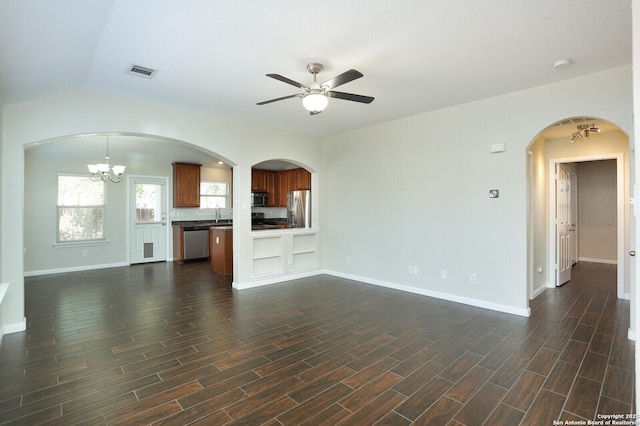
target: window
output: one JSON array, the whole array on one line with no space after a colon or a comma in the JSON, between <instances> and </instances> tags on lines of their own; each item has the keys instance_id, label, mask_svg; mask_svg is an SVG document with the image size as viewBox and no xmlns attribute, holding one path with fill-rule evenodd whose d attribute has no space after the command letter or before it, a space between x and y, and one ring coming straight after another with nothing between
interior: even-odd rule
<instances>
[{"instance_id":1,"label":"window","mask_svg":"<svg viewBox=\"0 0 640 426\"><path fill-rule=\"evenodd\" d=\"M104 181L94 182L88 176L67 174L58 176L57 207L57 239L59 243L74 242L84 242L100 240L104 240L103 228L104 206Z\"/></svg>"},{"instance_id":2,"label":"window","mask_svg":"<svg viewBox=\"0 0 640 426\"><path fill-rule=\"evenodd\" d=\"M157 184L139 183L135 183L136 199L136 223L156 223L162 221L162 185Z\"/></svg>"},{"instance_id":3,"label":"window","mask_svg":"<svg viewBox=\"0 0 640 426\"><path fill-rule=\"evenodd\" d=\"M201 181L200 186L200 209L204 209L227 208L228 204L228 182Z\"/></svg>"}]
</instances>

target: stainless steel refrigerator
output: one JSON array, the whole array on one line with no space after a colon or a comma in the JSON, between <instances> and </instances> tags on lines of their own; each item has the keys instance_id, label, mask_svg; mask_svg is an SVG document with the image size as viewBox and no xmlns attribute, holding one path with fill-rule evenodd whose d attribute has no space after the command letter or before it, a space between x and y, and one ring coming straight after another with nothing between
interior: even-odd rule
<instances>
[{"instance_id":1,"label":"stainless steel refrigerator","mask_svg":"<svg viewBox=\"0 0 640 426\"><path fill-rule=\"evenodd\" d=\"M287 193L287 226L290 228L311 228L311 190L298 190L296 191L291 191Z\"/></svg>"}]
</instances>

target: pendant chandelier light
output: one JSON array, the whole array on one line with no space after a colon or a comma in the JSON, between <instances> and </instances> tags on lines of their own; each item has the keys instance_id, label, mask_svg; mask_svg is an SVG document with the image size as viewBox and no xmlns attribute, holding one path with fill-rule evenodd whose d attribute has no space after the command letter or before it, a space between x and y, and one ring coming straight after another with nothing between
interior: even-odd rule
<instances>
[{"instance_id":1,"label":"pendant chandelier light","mask_svg":"<svg viewBox=\"0 0 640 426\"><path fill-rule=\"evenodd\" d=\"M577 131L572 134L571 141L572 143L578 140L589 137L590 133L596 133L600 132L600 128L595 127L595 123L590 124L581 124L577 126Z\"/></svg>"},{"instance_id":2,"label":"pendant chandelier light","mask_svg":"<svg viewBox=\"0 0 640 426\"><path fill-rule=\"evenodd\" d=\"M106 182L108 180L114 183L118 183L122 181L124 171L126 167L121 165L110 166L109 161L110 161L109 150L109 138L107 135L107 141L105 161L104 163L92 164L87 165L88 168L91 174L90 179L93 181L102 181Z\"/></svg>"}]
</instances>

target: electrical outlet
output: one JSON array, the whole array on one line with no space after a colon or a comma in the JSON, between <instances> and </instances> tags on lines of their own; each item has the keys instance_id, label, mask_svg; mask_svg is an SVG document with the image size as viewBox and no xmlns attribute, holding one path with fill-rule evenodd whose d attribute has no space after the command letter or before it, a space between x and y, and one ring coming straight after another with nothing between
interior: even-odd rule
<instances>
[{"instance_id":1,"label":"electrical outlet","mask_svg":"<svg viewBox=\"0 0 640 426\"><path fill-rule=\"evenodd\" d=\"M293 259L292 257L288 257L288 263L289 265L293 264Z\"/></svg>"},{"instance_id":2,"label":"electrical outlet","mask_svg":"<svg viewBox=\"0 0 640 426\"><path fill-rule=\"evenodd\" d=\"M89 254L88 253L87 250L83 250L82 252L82 256L85 257Z\"/></svg>"},{"instance_id":3,"label":"electrical outlet","mask_svg":"<svg viewBox=\"0 0 640 426\"><path fill-rule=\"evenodd\" d=\"M470 274L469 279L470 284L476 284L477 282L477 278L476 274Z\"/></svg>"},{"instance_id":4,"label":"electrical outlet","mask_svg":"<svg viewBox=\"0 0 640 426\"><path fill-rule=\"evenodd\" d=\"M408 273L411 274L413 273L413 268L410 264L408 267Z\"/></svg>"},{"instance_id":5,"label":"electrical outlet","mask_svg":"<svg viewBox=\"0 0 640 426\"><path fill-rule=\"evenodd\" d=\"M446 270L441 270L441 279L448 279L448 271Z\"/></svg>"},{"instance_id":6,"label":"electrical outlet","mask_svg":"<svg viewBox=\"0 0 640 426\"><path fill-rule=\"evenodd\" d=\"M351 258L350 256L346 256L346 263L349 264L351 263Z\"/></svg>"}]
</instances>

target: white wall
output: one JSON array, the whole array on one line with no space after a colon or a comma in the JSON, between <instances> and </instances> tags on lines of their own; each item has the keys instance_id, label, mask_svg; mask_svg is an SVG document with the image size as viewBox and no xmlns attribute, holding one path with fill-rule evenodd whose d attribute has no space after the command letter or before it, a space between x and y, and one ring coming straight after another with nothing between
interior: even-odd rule
<instances>
[{"instance_id":1,"label":"white wall","mask_svg":"<svg viewBox=\"0 0 640 426\"><path fill-rule=\"evenodd\" d=\"M415 116L328 137L324 147L323 222L330 224L323 234L325 242L325 267L342 275L377 283L526 315L528 307L527 280L527 147L543 129L561 119L576 116L602 117L619 125L626 133L631 133L631 68L625 67L597 74ZM506 153L490 154L490 144L506 142ZM489 199L489 189L500 189L500 199ZM407 273L409 265L420 267L418 275ZM470 284L470 274L477 274L477 284ZM446 270L448 279L441 279L441 270ZM352 263L345 263L348 255Z\"/></svg>"},{"instance_id":2,"label":"white wall","mask_svg":"<svg viewBox=\"0 0 640 426\"><path fill-rule=\"evenodd\" d=\"M226 120L200 113L92 93L78 92L65 95L5 106L3 115L2 202L2 275L0 281L12 283L7 294L5 324L23 324L24 310L23 203L24 145L63 136L110 132L131 133L163 137L189 143L211 152L234 166L234 203L237 207L233 210L234 230L234 281L241 283L251 281L250 269L242 266L251 263L250 238L250 191L251 165L271 159L291 160L315 172L321 172L321 148L319 138L257 125Z\"/></svg>"},{"instance_id":3,"label":"white wall","mask_svg":"<svg viewBox=\"0 0 640 426\"><path fill-rule=\"evenodd\" d=\"M632 75L633 81L632 87L633 101L634 99L632 117L634 117L633 126L635 132L635 136L631 137L631 147L635 146L636 138L640 136L640 117L635 116L635 111L640 111L640 0L632 0L632 45L633 71ZM636 330L640 329L640 315L635 315L635 306L638 306L638 294L637 289L640 284L640 277L635 273L633 285L631 287L631 292L632 330ZM640 342L636 338L635 355L635 368L636 378L640 373ZM634 149L633 170L635 176L640 176L640 152ZM633 233L634 239L633 250L637 250L636 242L640 240L640 228L634 222ZM635 380L635 391L637 395L640 390L640 380ZM640 399L636 399L636 413L640 408ZM634 260L631 263L633 271L637 272ZM633 190L634 198L637 198L638 192ZM634 206L634 210L637 210L637 206Z\"/></svg>"},{"instance_id":4,"label":"white wall","mask_svg":"<svg viewBox=\"0 0 640 426\"><path fill-rule=\"evenodd\" d=\"M540 137L530 147L529 167L531 168L529 185L530 197L529 212L530 230L529 237L530 249L529 254L531 262L528 266L530 278L529 298L533 298L546 288L549 282L547 267L548 263L548 197L548 159L546 155L546 140Z\"/></svg>"}]
</instances>

